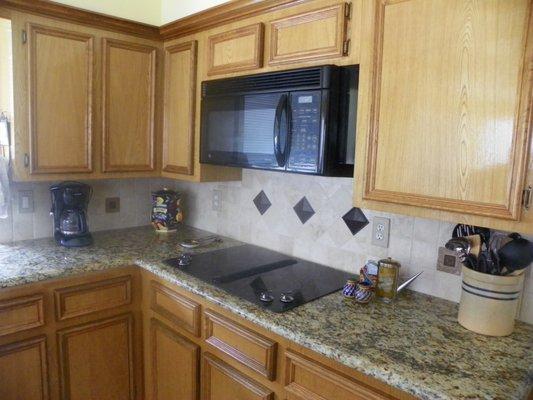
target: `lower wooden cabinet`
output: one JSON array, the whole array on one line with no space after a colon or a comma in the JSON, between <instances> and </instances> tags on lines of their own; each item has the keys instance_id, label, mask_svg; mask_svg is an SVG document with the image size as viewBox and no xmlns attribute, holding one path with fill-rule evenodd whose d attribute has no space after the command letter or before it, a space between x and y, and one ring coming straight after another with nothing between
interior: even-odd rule
<instances>
[{"instance_id":1,"label":"lower wooden cabinet","mask_svg":"<svg viewBox=\"0 0 533 400\"><path fill-rule=\"evenodd\" d=\"M61 383L61 395L63 399L76 400L96 399L101 400L135 400L135 387L133 345L133 316L129 314L122 315L69 328L58 332L60 373Z\"/></svg>"},{"instance_id":2,"label":"lower wooden cabinet","mask_svg":"<svg viewBox=\"0 0 533 400\"><path fill-rule=\"evenodd\" d=\"M152 399L163 400L197 400L199 395L200 347L175 331L174 329L152 317L150 324L152 375Z\"/></svg>"},{"instance_id":3,"label":"lower wooden cabinet","mask_svg":"<svg viewBox=\"0 0 533 400\"><path fill-rule=\"evenodd\" d=\"M34 338L7 344L0 346L0 399L5 400L49 400L48 368L46 352L46 336L40 336Z\"/></svg>"},{"instance_id":4,"label":"lower wooden cabinet","mask_svg":"<svg viewBox=\"0 0 533 400\"><path fill-rule=\"evenodd\" d=\"M211 354L207 353L203 355L202 376L202 400L274 400L274 394L271 390L263 386Z\"/></svg>"},{"instance_id":5,"label":"lower wooden cabinet","mask_svg":"<svg viewBox=\"0 0 533 400\"><path fill-rule=\"evenodd\" d=\"M141 271L136 267L126 267L8 289L0 289L0 323L4 321L4 333L0 330L0 400L311 400L413 400L412 396L324 357L273 333L185 289L169 283L147 271ZM18 304L22 311L13 313Z\"/></svg>"}]
</instances>

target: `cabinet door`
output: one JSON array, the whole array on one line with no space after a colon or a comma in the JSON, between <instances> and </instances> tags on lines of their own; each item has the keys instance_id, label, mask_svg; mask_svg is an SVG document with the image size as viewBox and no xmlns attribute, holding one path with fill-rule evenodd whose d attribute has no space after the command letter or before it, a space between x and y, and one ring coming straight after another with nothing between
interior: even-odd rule
<instances>
[{"instance_id":1,"label":"cabinet door","mask_svg":"<svg viewBox=\"0 0 533 400\"><path fill-rule=\"evenodd\" d=\"M46 338L43 336L15 343L12 343L0 346L0 399L5 400L18 400L22 399L41 400L45 400L49 399L48 377L46 354Z\"/></svg>"},{"instance_id":2,"label":"cabinet door","mask_svg":"<svg viewBox=\"0 0 533 400\"><path fill-rule=\"evenodd\" d=\"M254 381L237 370L209 353L203 354L202 383L202 400L274 400L274 394L271 390Z\"/></svg>"},{"instance_id":3,"label":"cabinet door","mask_svg":"<svg viewBox=\"0 0 533 400\"><path fill-rule=\"evenodd\" d=\"M348 44L346 37L347 21L350 16L350 3L341 3L334 6L298 14L270 22L270 65L294 62L300 62L313 59L331 58L340 57L348 54Z\"/></svg>"},{"instance_id":4,"label":"cabinet door","mask_svg":"<svg viewBox=\"0 0 533 400\"><path fill-rule=\"evenodd\" d=\"M93 37L82 33L32 24L28 24L29 100L29 107L31 154L30 158L31 174L48 173L76 173L92 171L92 156L91 152L92 130L93 70Z\"/></svg>"},{"instance_id":5,"label":"cabinet door","mask_svg":"<svg viewBox=\"0 0 533 400\"><path fill-rule=\"evenodd\" d=\"M150 171L154 170L154 123L155 101L156 48L154 47L108 39L103 39L103 97L102 101L103 113L103 172Z\"/></svg>"},{"instance_id":6,"label":"cabinet door","mask_svg":"<svg viewBox=\"0 0 533 400\"><path fill-rule=\"evenodd\" d=\"M261 22L256 24L208 36L208 58L207 75L213 75L261 68L263 63L263 40L264 26Z\"/></svg>"},{"instance_id":7,"label":"cabinet door","mask_svg":"<svg viewBox=\"0 0 533 400\"><path fill-rule=\"evenodd\" d=\"M195 116L196 86L197 41L191 41L165 48L165 88L163 153L163 171L189 175L193 175Z\"/></svg>"},{"instance_id":8,"label":"cabinet door","mask_svg":"<svg viewBox=\"0 0 533 400\"><path fill-rule=\"evenodd\" d=\"M133 316L129 314L119 316L68 328L58 332L60 375L61 393L62 399L77 400L97 399L102 400L131 400L135 399L133 340Z\"/></svg>"},{"instance_id":9,"label":"cabinet door","mask_svg":"<svg viewBox=\"0 0 533 400\"><path fill-rule=\"evenodd\" d=\"M200 350L199 346L190 341L169 327L153 318L150 323L151 327L152 387L152 398L155 400L167 400L171 399L190 400L194 400L198 399L199 389L199 372Z\"/></svg>"},{"instance_id":10,"label":"cabinet door","mask_svg":"<svg viewBox=\"0 0 533 400\"><path fill-rule=\"evenodd\" d=\"M358 165L364 176L363 199L514 220L519 218L528 143L532 85L531 72L531 46L526 44L531 2L527 0L500 0L476 2L465 0L408 0L399 2L390 0L378 2L374 20L373 85L368 96L364 87L360 92L360 100L364 105L369 96L373 103L360 116L368 119L368 135L366 165ZM359 119L358 127L366 126L366 122ZM365 143L358 139L358 146Z\"/></svg>"}]
</instances>

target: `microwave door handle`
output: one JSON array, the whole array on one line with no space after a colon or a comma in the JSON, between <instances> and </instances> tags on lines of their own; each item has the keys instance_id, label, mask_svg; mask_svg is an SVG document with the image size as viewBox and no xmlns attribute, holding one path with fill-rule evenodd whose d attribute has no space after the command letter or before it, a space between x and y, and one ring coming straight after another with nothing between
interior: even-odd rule
<instances>
[{"instance_id":1,"label":"microwave door handle","mask_svg":"<svg viewBox=\"0 0 533 400\"><path fill-rule=\"evenodd\" d=\"M283 167L285 164L284 156L281 150L281 116L286 107L287 94L283 94L280 98L276 109L275 116L273 135L274 154L276 158L277 163L279 167Z\"/></svg>"},{"instance_id":2,"label":"microwave door handle","mask_svg":"<svg viewBox=\"0 0 533 400\"><path fill-rule=\"evenodd\" d=\"M286 118L287 118L286 122L287 130L286 135L285 148L283 154L283 165L286 165L290 155L292 140L292 112L291 101L287 95L286 108Z\"/></svg>"}]
</instances>

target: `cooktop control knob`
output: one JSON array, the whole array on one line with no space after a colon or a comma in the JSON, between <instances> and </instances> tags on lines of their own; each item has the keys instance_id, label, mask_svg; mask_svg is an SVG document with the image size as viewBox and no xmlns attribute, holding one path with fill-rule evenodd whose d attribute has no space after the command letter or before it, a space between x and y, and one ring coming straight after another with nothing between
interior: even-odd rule
<instances>
[{"instance_id":1,"label":"cooktop control knob","mask_svg":"<svg viewBox=\"0 0 533 400\"><path fill-rule=\"evenodd\" d=\"M292 291L284 291L286 292L282 292L280 297L280 301L286 303L290 303L294 301L294 296L292 295Z\"/></svg>"},{"instance_id":2,"label":"cooktop control knob","mask_svg":"<svg viewBox=\"0 0 533 400\"><path fill-rule=\"evenodd\" d=\"M178 265L181 266L186 266L190 264L192 260L192 256L188 254L184 253L182 253L178 258Z\"/></svg>"},{"instance_id":3,"label":"cooktop control knob","mask_svg":"<svg viewBox=\"0 0 533 400\"><path fill-rule=\"evenodd\" d=\"M259 296L260 301L267 303L271 302L274 300L274 296L268 291L263 291L265 292L261 292Z\"/></svg>"}]
</instances>

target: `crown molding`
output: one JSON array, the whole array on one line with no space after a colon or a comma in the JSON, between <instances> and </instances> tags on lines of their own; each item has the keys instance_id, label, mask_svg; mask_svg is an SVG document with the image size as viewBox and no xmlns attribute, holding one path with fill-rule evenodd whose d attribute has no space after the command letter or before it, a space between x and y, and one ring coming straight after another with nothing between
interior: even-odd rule
<instances>
[{"instance_id":1,"label":"crown molding","mask_svg":"<svg viewBox=\"0 0 533 400\"><path fill-rule=\"evenodd\" d=\"M160 27L160 35L163 40L173 39L218 26L255 16L264 13L303 3L307 0L234 0L185 17L164 25Z\"/></svg>"},{"instance_id":2,"label":"crown molding","mask_svg":"<svg viewBox=\"0 0 533 400\"><path fill-rule=\"evenodd\" d=\"M35 14L84 25L101 28L116 32L128 34L150 39L160 40L159 27L110 16L73 7L45 0L0 0L0 6L14 10Z\"/></svg>"},{"instance_id":3,"label":"crown molding","mask_svg":"<svg viewBox=\"0 0 533 400\"><path fill-rule=\"evenodd\" d=\"M127 34L154 40L166 40L173 39L261 14L303 3L310 0L233 0L172 22L159 27L99 13L88 11L47 0L0 0L0 7L48 17L56 19Z\"/></svg>"}]
</instances>

